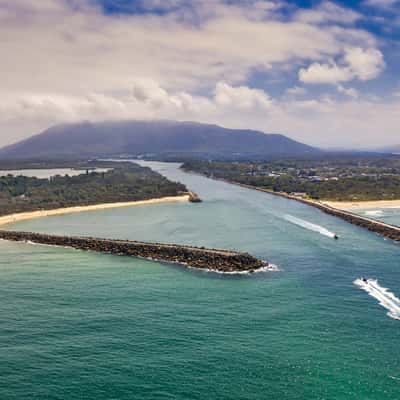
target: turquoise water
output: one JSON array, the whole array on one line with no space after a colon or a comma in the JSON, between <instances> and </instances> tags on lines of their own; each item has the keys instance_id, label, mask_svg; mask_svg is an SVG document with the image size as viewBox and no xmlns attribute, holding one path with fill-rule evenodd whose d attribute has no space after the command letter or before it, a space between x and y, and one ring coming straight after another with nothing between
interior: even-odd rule
<instances>
[{"instance_id":1,"label":"turquoise water","mask_svg":"<svg viewBox=\"0 0 400 400\"><path fill-rule=\"evenodd\" d=\"M399 245L301 204L182 172L173 164L152 163L151 165L173 179L182 181L206 200L200 204L168 204L126 208L52 217L22 222L9 227L18 229L183 243L244 250L277 264L281 271L245 276L227 276L130 258L19 243L0 242L0 299L0 399L337 399L400 399L400 321L388 317L386 309L352 282L361 276L375 277L400 298ZM312 229L306 223L313 223L340 235L338 242ZM293 223L288 216L305 221L304 226Z\"/></svg>"}]
</instances>

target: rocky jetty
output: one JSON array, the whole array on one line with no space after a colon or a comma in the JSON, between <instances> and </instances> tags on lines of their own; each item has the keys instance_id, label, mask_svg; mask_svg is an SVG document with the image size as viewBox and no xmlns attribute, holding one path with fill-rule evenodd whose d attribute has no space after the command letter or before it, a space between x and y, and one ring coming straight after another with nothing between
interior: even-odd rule
<instances>
[{"instance_id":1,"label":"rocky jetty","mask_svg":"<svg viewBox=\"0 0 400 400\"><path fill-rule=\"evenodd\" d=\"M243 272L253 272L262 268L266 268L269 264L250 255L245 253L215 249L210 249L188 246L172 244L152 243L124 240L120 240L86 237L79 237L52 235L28 232L0 230L0 239L12 241L22 241L50 245L69 247L84 250L145 258L161 261L182 264L189 267L228 273Z\"/></svg>"},{"instance_id":2,"label":"rocky jetty","mask_svg":"<svg viewBox=\"0 0 400 400\"><path fill-rule=\"evenodd\" d=\"M333 215L355 225L365 228L382 236L389 239L396 241L400 241L400 227L399 227L382 222L374 220L352 213L348 211L337 209L324 204L300 199L295 199L297 200L317 208L328 214Z\"/></svg>"},{"instance_id":3,"label":"rocky jetty","mask_svg":"<svg viewBox=\"0 0 400 400\"><path fill-rule=\"evenodd\" d=\"M400 227L358 215L349 211L335 208L323 203L314 200L310 200L284 193L268 191L261 189L260 190L276 195L300 202L319 209L327 214L335 216L350 223L367 229L372 232L374 232L388 239L396 241L400 241Z\"/></svg>"},{"instance_id":4,"label":"rocky jetty","mask_svg":"<svg viewBox=\"0 0 400 400\"><path fill-rule=\"evenodd\" d=\"M325 213L335 216L355 225L365 228L372 232L374 232L388 239L400 242L400 227L372 219L364 217L346 210L337 209L321 202L304 198L281 192L277 192L259 187L245 184L222 178L210 178L212 179L221 181L249 189L259 191L297 201L319 209Z\"/></svg>"},{"instance_id":5,"label":"rocky jetty","mask_svg":"<svg viewBox=\"0 0 400 400\"><path fill-rule=\"evenodd\" d=\"M189 192L189 202L195 203L199 203L202 202L201 198L199 197L197 193L190 191Z\"/></svg>"},{"instance_id":6,"label":"rocky jetty","mask_svg":"<svg viewBox=\"0 0 400 400\"><path fill-rule=\"evenodd\" d=\"M335 216L355 225L365 228L372 232L374 232L388 239L396 241L400 241L400 227L372 219L364 217L346 210L343 210L335 208L323 203L280 192L276 192L258 187L238 183L232 181L228 182L234 184L247 188L264 192L300 202L319 209L325 213Z\"/></svg>"}]
</instances>

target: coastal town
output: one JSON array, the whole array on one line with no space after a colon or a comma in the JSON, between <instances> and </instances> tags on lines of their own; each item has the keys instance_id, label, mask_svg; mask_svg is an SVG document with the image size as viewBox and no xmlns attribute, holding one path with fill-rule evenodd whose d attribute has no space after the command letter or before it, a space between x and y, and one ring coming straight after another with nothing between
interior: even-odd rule
<instances>
[{"instance_id":1,"label":"coastal town","mask_svg":"<svg viewBox=\"0 0 400 400\"><path fill-rule=\"evenodd\" d=\"M183 169L200 173L212 178L222 178L245 184L265 188L277 192L283 192L300 197L318 200L341 201L394 200L400 198L400 156L385 156L387 157L369 156L346 156L336 157L330 156L306 159L296 159L292 158L264 161L223 162L219 161L190 161L183 164Z\"/></svg>"}]
</instances>

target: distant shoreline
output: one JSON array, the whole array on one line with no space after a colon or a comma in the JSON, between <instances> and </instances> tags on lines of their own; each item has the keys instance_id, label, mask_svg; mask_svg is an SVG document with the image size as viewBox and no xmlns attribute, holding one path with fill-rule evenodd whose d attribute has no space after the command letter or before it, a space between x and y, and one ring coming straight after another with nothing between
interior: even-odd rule
<instances>
[{"instance_id":1,"label":"distant shoreline","mask_svg":"<svg viewBox=\"0 0 400 400\"><path fill-rule=\"evenodd\" d=\"M378 200L374 201L321 201L322 203L327 205L331 207L342 209L363 208L383 208L400 207L400 200Z\"/></svg>"},{"instance_id":2,"label":"distant shoreline","mask_svg":"<svg viewBox=\"0 0 400 400\"><path fill-rule=\"evenodd\" d=\"M275 192L275 191L259 187L236 182L228 179L211 177L197 172L188 170L187 172L207 177L207 178L228 183L248 189L258 191L285 198L290 200L294 200L320 210L327 214L332 215L353 224L367 229L389 239L400 242L400 226L392 225L380 221L361 216L348 210L339 208L331 205L326 202L318 201L295 196L282 192ZM392 203L396 201L385 201ZM348 202L351 204L355 204L354 202ZM357 202L356 204L360 204L363 202ZM368 202L376 204L377 202ZM398 203L400 206L400 199Z\"/></svg>"},{"instance_id":3,"label":"distant shoreline","mask_svg":"<svg viewBox=\"0 0 400 400\"><path fill-rule=\"evenodd\" d=\"M174 202L180 202L189 201L190 196L185 194L180 196L170 196L145 200L132 201L126 202L105 203L83 206L77 206L46 210L41 210L18 213L0 216L0 225L3 225L36 218L83 212L115 208L145 205Z\"/></svg>"}]
</instances>

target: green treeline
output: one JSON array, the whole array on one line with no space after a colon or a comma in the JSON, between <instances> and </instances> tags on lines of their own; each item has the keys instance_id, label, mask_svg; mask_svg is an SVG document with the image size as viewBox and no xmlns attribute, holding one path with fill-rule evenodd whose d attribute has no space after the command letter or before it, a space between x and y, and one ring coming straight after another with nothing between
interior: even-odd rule
<instances>
[{"instance_id":1,"label":"green treeline","mask_svg":"<svg viewBox=\"0 0 400 400\"><path fill-rule=\"evenodd\" d=\"M225 162L204 162L194 161L186 162L182 167L183 169L203 174L210 177L226 179L240 183L263 188L279 192L291 193L296 192L304 193L312 199L346 201L381 200L400 199L400 163L398 159L393 161L370 160L366 163L362 163L358 160L335 160L307 161L286 160L260 163L240 162L229 163Z\"/></svg>"},{"instance_id":2,"label":"green treeline","mask_svg":"<svg viewBox=\"0 0 400 400\"><path fill-rule=\"evenodd\" d=\"M107 166L113 168L107 172L92 172L88 170L77 176L55 176L48 179L40 179L32 177L18 176L14 177L10 175L0 177L0 215L6 215L12 213L37 210L115 202L133 201L168 196L173 196L187 190L184 185L170 181L161 175L149 169L130 163L102 163L99 167Z\"/></svg>"}]
</instances>

